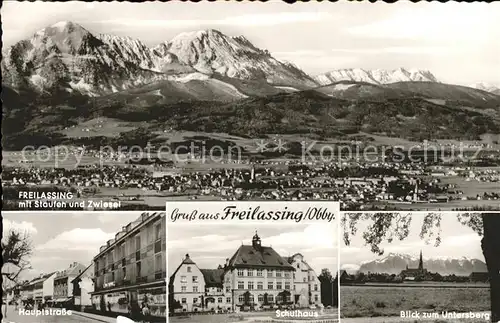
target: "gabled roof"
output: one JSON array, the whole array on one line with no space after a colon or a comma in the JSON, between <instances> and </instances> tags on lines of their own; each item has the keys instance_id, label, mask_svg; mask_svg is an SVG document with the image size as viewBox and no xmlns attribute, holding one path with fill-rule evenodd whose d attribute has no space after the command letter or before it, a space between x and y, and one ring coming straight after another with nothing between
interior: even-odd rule
<instances>
[{"instance_id":1,"label":"gabled roof","mask_svg":"<svg viewBox=\"0 0 500 323\"><path fill-rule=\"evenodd\" d=\"M173 284L175 277L175 276L179 270L183 265L195 265L196 267L196 263L189 257L189 254L186 254L186 256L184 259L174 272L170 277L169 280L169 284Z\"/></svg>"},{"instance_id":2,"label":"gabled roof","mask_svg":"<svg viewBox=\"0 0 500 323\"><path fill-rule=\"evenodd\" d=\"M245 245L241 245L235 253L230 259L228 265L229 268L246 268L250 267L259 268L270 268L294 270L293 266L290 265L287 260L280 256L272 247Z\"/></svg>"},{"instance_id":3,"label":"gabled roof","mask_svg":"<svg viewBox=\"0 0 500 323\"><path fill-rule=\"evenodd\" d=\"M224 270L222 269L200 269L204 277L206 287L218 287L222 288L223 286L223 280Z\"/></svg>"},{"instance_id":4,"label":"gabled roof","mask_svg":"<svg viewBox=\"0 0 500 323\"><path fill-rule=\"evenodd\" d=\"M81 278L81 276L88 272L91 266L93 268L94 267L94 263L92 263L88 266L82 271L72 280L70 281L72 282L80 278Z\"/></svg>"},{"instance_id":5,"label":"gabled roof","mask_svg":"<svg viewBox=\"0 0 500 323\"><path fill-rule=\"evenodd\" d=\"M56 273L57 272L51 272L53 273L44 274L38 277L37 277L30 281L31 284L39 283L44 281L46 280Z\"/></svg>"}]
</instances>

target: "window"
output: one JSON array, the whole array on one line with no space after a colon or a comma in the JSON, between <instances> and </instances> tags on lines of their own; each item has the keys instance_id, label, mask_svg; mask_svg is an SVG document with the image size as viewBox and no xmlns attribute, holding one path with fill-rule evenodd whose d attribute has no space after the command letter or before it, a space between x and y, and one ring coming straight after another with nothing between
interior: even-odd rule
<instances>
[{"instance_id":1,"label":"window","mask_svg":"<svg viewBox=\"0 0 500 323\"><path fill-rule=\"evenodd\" d=\"M262 269L258 269L257 271L257 275L258 277L262 277L263 275L263 270Z\"/></svg>"},{"instance_id":2,"label":"window","mask_svg":"<svg viewBox=\"0 0 500 323\"><path fill-rule=\"evenodd\" d=\"M231 291L230 286L226 286L226 293L229 293Z\"/></svg>"},{"instance_id":3,"label":"window","mask_svg":"<svg viewBox=\"0 0 500 323\"><path fill-rule=\"evenodd\" d=\"M285 272L284 276L286 277L284 278L290 278L290 273L289 272Z\"/></svg>"},{"instance_id":4,"label":"window","mask_svg":"<svg viewBox=\"0 0 500 323\"><path fill-rule=\"evenodd\" d=\"M193 286L193 292L197 293L198 291L198 286Z\"/></svg>"},{"instance_id":5,"label":"window","mask_svg":"<svg viewBox=\"0 0 500 323\"><path fill-rule=\"evenodd\" d=\"M274 286L273 287L273 282L268 282L268 289L271 290L272 290Z\"/></svg>"},{"instance_id":6,"label":"window","mask_svg":"<svg viewBox=\"0 0 500 323\"><path fill-rule=\"evenodd\" d=\"M244 296L245 295L239 295L238 299L239 303L243 303L245 301Z\"/></svg>"},{"instance_id":7,"label":"window","mask_svg":"<svg viewBox=\"0 0 500 323\"><path fill-rule=\"evenodd\" d=\"M249 290L253 290L254 288L254 283L252 282L248 282L248 288Z\"/></svg>"},{"instance_id":8,"label":"window","mask_svg":"<svg viewBox=\"0 0 500 323\"><path fill-rule=\"evenodd\" d=\"M303 282L307 282L307 278L305 276L303 279Z\"/></svg>"},{"instance_id":9,"label":"window","mask_svg":"<svg viewBox=\"0 0 500 323\"><path fill-rule=\"evenodd\" d=\"M318 286L316 283L314 286L314 291L318 291Z\"/></svg>"},{"instance_id":10,"label":"window","mask_svg":"<svg viewBox=\"0 0 500 323\"><path fill-rule=\"evenodd\" d=\"M230 304L231 302L231 297L226 297L226 303Z\"/></svg>"},{"instance_id":11,"label":"window","mask_svg":"<svg viewBox=\"0 0 500 323\"><path fill-rule=\"evenodd\" d=\"M289 282L285 282L285 290L290 290L290 283Z\"/></svg>"},{"instance_id":12,"label":"window","mask_svg":"<svg viewBox=\"0 0 500 323\"><path fill-rule=\"evenodd\" d=\"M300 264L297 264L297 269L300 269Z\"/></svg>"},{"instance_id":13,"label":"window","mask_svg":"<svg viewBox=\"0 0 500 323\"><path fill-rule=\"evenodd\" d=\"M286 297L286 301L289 302L291 302L291 295L287 295Z\"/></svg>"},{"instance_id":14,"label":"window","mask_svg":"<svg viewBox=\"0 0 500 323\"><path fill-rule=\"evenodd\" d=\"M194 297L196 298L193 298L193 304L196 304L198 302L198 298Z\"/></svg>"},{"instance_id":15,"label":"window","mask_svg":"<svg viewBox=\"0 0 500 323\"><path fill-rule=\"evenodd\" d=\"M182 298L181 301L182 304L186 304L186 298Z\"/></svg>"},{"instance_id":16,"label":"window","mask_svg":"<svg viewBox=\"0 0 500 323\"><path fill-rule=\"evenodd\" d=\"M222 288L217 288L217 292L220 293L222 292Z\"/></svg>"},{"instance_id":17,"label":"window","mask_svg":"<svg viewBox=\"0 0 500 323\"><path fill-rule=\"evenodd\" d=\"M138 234L135 239L136 243L136 251L142 250L141 249L141 239L140 234Z\"/></svg>"},{"instance_id":18,"label":"window","mask_svg":"<svg viewBox=\"0 0 500 323\"><path fill-rule=\"evenodd\" d=\"M258 300L259 302L263 302L264 300L264 296L262 295L258 295Z\"/></svg>"},{"instance_id":19,"label":"window","mask_svg":"<svg viewBox=\"0 0 500 323\"><path fill-rule=\"evenodd\" d=\"M282 283L281 282L277 282L276 287L277 290L281 290L282 288Z\"/></svg>"},{"instance_id":20,"label":"window","mask_svg":"<svg viewBox=\"0 0 500 323\"><path fill-rule=\"evenodd\" d=\"M257 285L257 289L259 290L263 290L263 283L262 282L258 282Z\"/></svg>"},{"instance_id":21,"label":"window","mask_svg":"<svg viewBox=\"0 0 500 323\"><path fill-rule=\"evenodd\" d=\"M113 281L114 283L115 279L115 273L113 270L111 277L111 281Z\"/></svg>"},{"instance_id":22,"label":"window","mask_svg":"<svg viewBox=\"0 0 500 323\"><path fill-rule=\"evenodd\" d=\"M187 283L187 279L186 276L181 276L181 283Z\"/></svg>"},{"instance_id":23,"label":"window","mask_svg":"<svg viewBox=\"0 0 500 323\"><path fill-rule=\"evenodd\" d=\"M243 277L244 275L244 271L242 269L238 269L237 275L239 276L237 277Z\"/></svg>"},{"instance_id":24,"label":"window","mask_svg":"<svg viewBox=\"0 0 500 323\"><path fill-rule=\"evenodd\" d=\"M293 279L297 278L296 277L295 272L293 275Z\"/></svg>"},{"instance_id":25,"label":"window","mask_svg":"<svg viewBox=\"0 0 500 323\"><path fill-rule=\"evenodd\" d=\"M253 277L253 270L248 270L247 273L248 271L248 276L251 277Z\"/></svg>"},{"instance_id":26,"label":"window","mask_svg":"<svg viewBox=\"0 0 500 323\"><path fill-rule=\"evenodd\" d=\"M244 289L244 282L243 281L239 281L238 284L238 289Z\"/></svg>"},{"instance_id":27,"label":"window","mask_svg":"<svg viewBox=\"0 0 500 323\"><path fill-rule=\"evenodd\" d=\"M161 238L161 223L159 223L159 224L155 226L155 240L160 240Z\"/></svg>"},{"instance_id":28,"label":"window","mask_svg":"<svg viewBox=\"0 0 500 323\"><path fill-rule=\"evenodd\" d=\"M192 282L194 283L198 283L198 276L192 276Z\"/></svg>"},{"instance_id":29,"label":"window","mask_svg":"<svg viewBox=\"0 0 500 323\"><path fill-rule=\"evenodd\" d=\"M126 280L127 278L128 280L127 275L126 267L123 267L122 270L123 279L124 279Z\"/></svg>"},{"instance_id":30,"label":"window","mask_svg":"<svg viewBox=\"0 0 500 323\"><path fill-rule=\"evenodd\" d=\"M281 271L276 271L276 277L281 277L282 275Z\"/></svg>"},{"instance_id":31,"label":"window","mask_svg":"<svg viewBox=\"0 0 500 323\"><path fill-rule=\"evenodd\" d=\"M222 297L218 297L217 301L218 303L222 303L223 302L223 298Z\"/></svg>"},{"instance_id":32,"label":"window","mask_svg":"<svg viewBox=\"0 0 500 323\"><path fill-rule=\"evenodd\" d=\"M274 300L274 296L272 295L268 295L268 300L269 302L273 302Z\"/></svg>"},{"instance_id":33,"label":"window","mask_svg":"<svg viewBox=\"0 0 500 323\"><path fill-rule=\"evenodd\" d=\"M141 277L141 262L137 262L136 265L136 273L137 277Z\"/></svg>"},{"instance_id":34,"label":"window","mask_svg":"<svg viewBox=\"0 0 500 323\"><path fill-rule=\"evenodd\" d=\"M187 292L187 286L181 286L181 292Z\"/></svg>"},{"instance_id":35,"label":"window","mask_svg":"<svg viewBox=\"0 0 500 323\"><path fill-rule=\"evenodd\" d=\"M318 302L319 300L319 298L317 294L314 296L315 302Z\"/></svg>"},{"instance_id":36,"label":"window","mask_svg":"<svg viewBox=\"0 0 500 323\"><path fill-rule=\"evenodd\" d=\"M156 256L155 254L155 272L158 272L162 270L162 256L161 254L157 254Z\"/></svg>"},{"instance_id":37,"label":"window","mask_svg":"<svg viewBox=\"0 0 500 323\"><path fill-rule=\"evenodd\" d=\"M268 270L267 275L267 277L273 277L273 271L272 270Z\"/></svg>"},{"instance_id":38,"label":"window","mask_svg":"<svg viewBox=\"0 0 500 323\"><path fill-rule=\"evenodd\" d=\"M191 266L187 266L187 272L190 273L191 273Z\"/></svg>"}]
</instances>

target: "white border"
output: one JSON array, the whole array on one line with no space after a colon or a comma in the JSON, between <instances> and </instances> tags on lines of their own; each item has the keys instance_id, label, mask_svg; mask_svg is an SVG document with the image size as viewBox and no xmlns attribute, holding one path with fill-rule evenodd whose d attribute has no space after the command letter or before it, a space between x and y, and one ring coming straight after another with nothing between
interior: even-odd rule
<instances>
[{"instance_id":1,"label":"white border","mask_svg":"<svg viewBox=\"0 0 500 323\"><path fill-rule=\"evenodd\" d=\"M340 223L342 214L340 210L340 201L325 200L311 201L307 200L301 201L294 201L266 200L264 201L243 201L248 202L257 203L262 202L291 203L305 203L314 204L315 202L335 204L334 213L336 216L334 221L337 221L337 266L338 288L338 308L337 312L338 318L338 322L340 322L340 246L342 234L341 233L341 227ZM169 323L169 285L170 277L168 263L169 265L169 256L168 229L169 226L168 203L173 203L180 202L187 203L190 201L177 201L174 200L166 202L165 206L166 226L166 233L167 237L166 241L167 261L167 276L166 280L167 284L166 319L166 323ZM246 221L236 220L232 221L202 220L203 225L239 225L258 224L259 226L272 225L276 225L278 221ZM296 222L288 221L281 221L284 226L291 226L301 224L316 224L319 222L327 222L320 220L313 221L309 220L307 221ZM239 201L192 201L192 203L236 203ZM192 225L201 225L200 221L191 221ZM184 222L178 222L179 225L188 225L190 222L182 221Z\"/></svg>"}]
</instances>

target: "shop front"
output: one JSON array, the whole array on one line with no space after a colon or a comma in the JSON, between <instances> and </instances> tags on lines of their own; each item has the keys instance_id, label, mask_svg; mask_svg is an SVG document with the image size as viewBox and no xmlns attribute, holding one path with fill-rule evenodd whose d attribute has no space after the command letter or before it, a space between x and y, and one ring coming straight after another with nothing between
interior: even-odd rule
<instances>
[{"instance_id":1,"label":"shop front","mask_svg":"<svg viewBox=\"0 0 500 323\"><path fill-rule=\"evenodd\" d=\"M157 317L165 317L167 312L166 311L166 300L167 296L166 291L166 286L164 287L159 287L147 289L142 289L138 290L138 300L139 304L143 304L143 303L147 304L150 310L151 315Z\"/></svg>"},{"instance_id":2,"label":"shop front","mask_svg":"<svg viewBox=\"0 0 500 323\"><path fill-rule=\"evenodd\" d=\"M105 294L104 296L106 307L106 311L110 312L121 313L128 313L129 311L129 296L127 292L125 291L121 291L123 292L117 292Z\"/></svg>"}]
</instances>

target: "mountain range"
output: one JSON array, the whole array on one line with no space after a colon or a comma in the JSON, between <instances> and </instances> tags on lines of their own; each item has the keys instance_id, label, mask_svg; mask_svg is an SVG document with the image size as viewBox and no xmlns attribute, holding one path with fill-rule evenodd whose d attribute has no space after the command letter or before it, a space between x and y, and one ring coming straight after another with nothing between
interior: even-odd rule
<instances>
[{"instance_id":1,"label":"mountain range","mask_svg":"<svg viewBox=\"0 0 500 323\"><path fill-rule=\"evenodd\" d=\"M474 272L487 272L486 264L482 261L478 259L472 259L464 257L460 258L446 257L438 257L436 258L423 258L424 268L433 273L438 273L442 275L450 275L454 274L460 276L467 276ZM400 274L402 270L406 269L406 265L410 268L418 268L419 258L405 254L389 253L385 258L364 262L360 264L359 271L366 273L368 272L377 273Z\"/></svg>"},{"instance_id":2,"label":"mountain range","mask_svg":"<svg viewBox=\"0 0 500 323\"><path fill-rule=\"evenodd\" d=\"M63 129L89 120L98 115L131 122L146 121L150 131L158 131L166 126L180 130L229 133L246 137L260 136L272 133L304 133L322 137L343 136L360 132L418 140L436 138L475 139L485 133L500 133L500 97L491 86L479 85L472 87L441 83L430 71L398 69L391 71L382 70L344 69L312 77L291 63L278 61L268 50L258 48L243 36L230 37L214 29L182 33L151 48L139 40L106 34L96 34L73 22L62 21L37 31L29 38L3 49L2 68L4 144L14 136L18 145L41 137L46 144L49 137L61 135Z\"/></svg>"},{"instance_id":3,"label":"mountain range","mask_svg":"<svg viewBox=\"0 0 500 323\"><path fill-rule=\"evenodd\" d=\"M191 80L208 81L212 76L245 80L256 80L277 86L283 85L296 87L302 89L316 86L315 81L297 67L289 63L283 63L273 58L268 51L256 48L243 36L229 37L216 30L206 30L181 34L152 48L135 39L104 34L95 35L76 23L66 21L62 21L38 31L29 39L20 41L3 51L2 68L3 82L16 88L24 86L42 93L57 88L61 88L95 96L117 92L164 80L185 84ZM232 88L231 84L219 85L223 89Z\"/></svg>"},{"instance_id":4,"label":"mountain range","mask_svg":"<svg viewBox=\"0 0 500 323\"><path fill-rule=\"evenodd\" d=\"M314 79L321 85L326 85L342 81L349 81L362 82L374 84L386 84L400 82L422 81L429 82L438 82L437 78L429 71L413 69L409 71L403 68L401 68L394 70L366 70L358 68L353 69L340 69L315 76Z\"/></svg>"}]
</instances>

